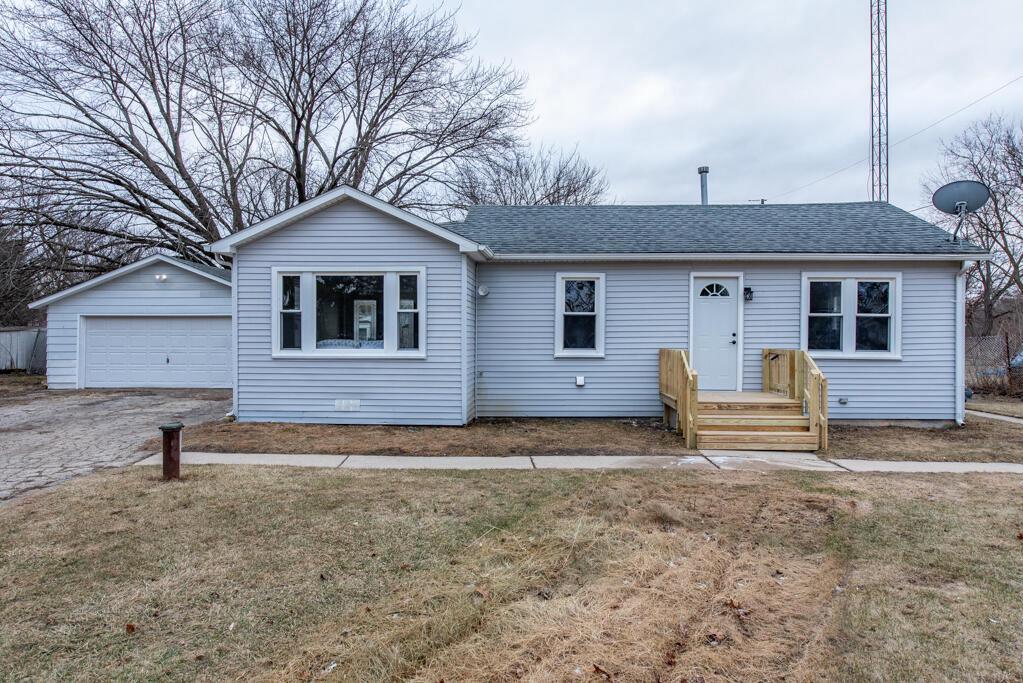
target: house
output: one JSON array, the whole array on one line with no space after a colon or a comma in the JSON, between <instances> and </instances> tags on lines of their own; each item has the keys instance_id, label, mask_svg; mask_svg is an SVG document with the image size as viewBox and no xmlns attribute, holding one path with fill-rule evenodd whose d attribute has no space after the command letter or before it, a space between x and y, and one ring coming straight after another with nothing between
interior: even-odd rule
<instances>
[{"instance_id":1,"label":"house","mask_svg":"<svg viewBox=\"0 0 1023 683\"><path fill-rule=\"evenodd\" d=\"M947 421L963 419L963 270L988 253L966 242L951 242L946 232L888 203L782 205L552 206L475 207L461 222L437 225L345 186L209 245L208 250L232 258L233 380L236 417L242 421L462 425L478 417L537 416L661 416L664 398L660 349L687 349L684 360L702 392L721 401L750 400L776 388L770 366L794 352L780 371L809 378L809 367L828 382L823 411L833 419L894 419ZM804 393L790 395L784 408L805 414ZM50 352L50 359L69 364L61 345ZM63 292L63 310L76 302Z\"/></svg>"},{"instance_id":2,"label":"house","mask_svg":"<svg viewBox=\"0 0 1023 683\"><path fill-rule=\"evenodd\" d=\"M231 276L228 270L209 267L165 255L154 255L67 289L32 303L31 308L47 308L47 381L50 389L130 387L232 387L231 300Z\"/></svg>"}]
</instances>

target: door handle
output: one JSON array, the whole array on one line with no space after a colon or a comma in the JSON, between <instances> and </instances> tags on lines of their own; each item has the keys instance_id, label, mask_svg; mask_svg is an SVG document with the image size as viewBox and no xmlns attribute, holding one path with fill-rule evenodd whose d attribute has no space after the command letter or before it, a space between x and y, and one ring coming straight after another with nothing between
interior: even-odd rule
<instances>
[{"instance_id":1,"label":"door handle","mask_svg":"<svg viewBox=\"0 0 1023 683\"><path fill-rule=\"evenodd\" d=\"M733 339L733 340L730 341L731 344L736 345L737 343L737 341Z\"/></svg>"}]
</instances>

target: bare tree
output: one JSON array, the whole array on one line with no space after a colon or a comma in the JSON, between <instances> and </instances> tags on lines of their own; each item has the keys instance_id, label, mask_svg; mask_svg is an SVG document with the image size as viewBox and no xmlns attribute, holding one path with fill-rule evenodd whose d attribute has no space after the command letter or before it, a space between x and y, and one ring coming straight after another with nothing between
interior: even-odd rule
<instances>
[{"instance_id":1,"label":"bare tree","mask_svg":"<svg viewBox=\"0 0 1023 683\"><path fill-rule=\"evenodd\" d=\"M461 208L482 204L521 205L583 205L597 203L605 197L608 187L603 171L585 161L575 149L569 153L561 153L549 147L540 147L535 152L525 147L516 147L502 159L463 166L451 184L456 198L455 205Z\"/></svg>"},{"instance_id":2,"label":"bare tree","mask_svg":"<svg viewBox=\"0 0 1023 683\"><path fill-rule=\"evenodd\" d=\"M972 125L944 146L939 171L924 184L929 193L940 185L953 180L969 179L983 182L991 189L992 198L979 213L969 215L965 223L962 236L991 251L993 260L980 262L968 273L971 327L978 336L990 334L999 318L1011 309L999 304L1007 298L1019 297L1023 289L1023 125L997 116L992 116ZM951 229L956 219L936 213L935 221Z\"/></svg>"},{"instance_id":3,"label":"bare tree","mask_svg":"<svg viewBox=\"0 0 1023 683\"><path fill-rule=\"evenodd\" d=\"M18 223L84 233L121 242L131 250L170 250L196 260L210 260L201 245L346 182L402 207L427 211L444 208L450 201L449 183L461 166L497 156L514 145L528 109L521 99L522 79L505 67L486 67L470 60L471 41L459 37L452 15L435 11L416 14L401 0L243 0L235 3L201 0L12 0L0 9L0 173L24 190Z\"/></svg>"}]
</instances>

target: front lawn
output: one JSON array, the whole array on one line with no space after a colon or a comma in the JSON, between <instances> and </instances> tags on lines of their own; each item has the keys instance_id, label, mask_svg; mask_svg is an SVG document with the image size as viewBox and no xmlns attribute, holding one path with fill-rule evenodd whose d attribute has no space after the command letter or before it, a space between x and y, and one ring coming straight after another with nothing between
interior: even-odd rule
<instances>
[{"instance_id":1,"label":"front lawn","mask_svg":"<svg viewBox=\"0 0 1023 683\"><path fill-rule=\"evenodd\" d=\"M1015 417L1023 418L1023 399L1002 396L990 395L982 395L978 394L967 401L966 406L967 410L973 410Z\"/></svg>"},{"instance_id":2,"label":"front lawn","mask_svg":"<svg viewBox=\"0 0 1023 683\"><path fill-rule=\"evenodd\" d=\"M599 473L557 472L354 472L276 468L188 467L183 482L161 483L156 468L132 468L95 475L0 506L0 654L5 677L96 680L293 679L464 681L512 680L1009 680L1023 678L1023 547L1018 478L974 475L904 477L807 473L761 474L658 471Z\"/></svg>"},{"instance_id":3,"label":"front lawn","mask_svg":"<svg viewBox=\"0 0 1023 683\"><path fill-rule=\"evenodd\" d=\"M1023 463L1023 425L968 415L964 426L922 427L892 426L880 427L837 424L830 426L829 449L821 457L878 460L1005 462Z\"/></svg>"},{"instance_id":4,"label":"front lawn","mask_svg":"<svg viewBox=\"0 0 1023 683\"><path fill-rule=\"evenodd\" d=\"M465 427L429 427L374 425L332 425L277 423L235 423L213 422L188 428L183 435L183 447L190 451L213 452L307 453L320 454L500 456L515 455L689 455L695 452L687 449L678 434L661 426L661 421L649 418L627 419L492 419L479 420ZM161 448L157 438L146 444L146 449L155 450Z\"/></svg>"},{"instance_id":5,"label":"front lawn","mask_svg":"<svg viewBox=\"0 0 1023 683\"><path fill-rule=\"evenodd\" d=\"M309 453L322 454L499 456L518 455L691 455L680 436L652 419L495 419L478 421L466 427L418 427L371 425L361 426L272 423L234 423L212 422L185 429L183 440L185 450L205 452ZM830 425L830 449L821 457L884 460L970 461L979 462L1023 462L1023 426L969 415L966 426L925 427ZM158 438L145 443L145 449L156 451L161 447Z\"/></svg>"}]
</instances>

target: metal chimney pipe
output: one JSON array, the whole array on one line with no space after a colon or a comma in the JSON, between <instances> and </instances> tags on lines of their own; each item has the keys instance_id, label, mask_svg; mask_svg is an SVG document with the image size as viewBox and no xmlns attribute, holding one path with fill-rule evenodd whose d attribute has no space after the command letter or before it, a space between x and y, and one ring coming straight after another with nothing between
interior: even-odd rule
<instances>
[{"instance_id":1,"label":"metal chimney pipe","mask_svg":"<svg viewBox=\"0 0 1023 683\"><path fill-rule=\"evenodd\" d=\"M697 168L700 177L701 205L708 205L708 180L709 166L701 166Z\"/></svg>"}]
</instances>

